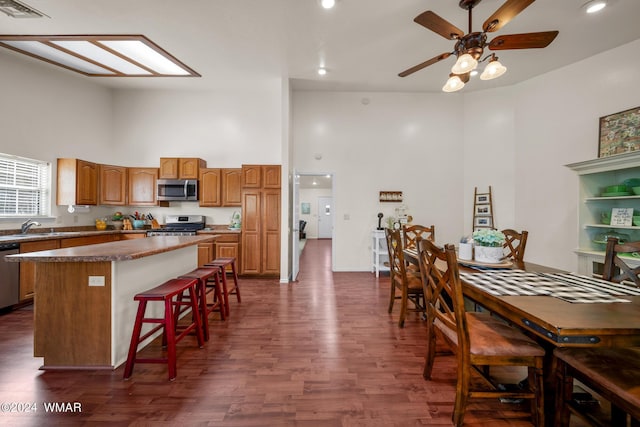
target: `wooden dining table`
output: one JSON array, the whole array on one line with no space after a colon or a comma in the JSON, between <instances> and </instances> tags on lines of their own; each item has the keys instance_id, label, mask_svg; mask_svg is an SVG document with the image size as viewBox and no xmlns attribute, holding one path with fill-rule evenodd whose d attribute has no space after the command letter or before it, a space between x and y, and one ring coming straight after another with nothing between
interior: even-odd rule
<instances>
[{"instance_id":1,"label":"wooden dining table","mask_svg":"<svg viewBox=\"0 0 640 427\"><path fill-rule=\"evenodd\" d=\"M629 288L630 295L616 296L606 296L611 301L603 302L572 302L563 298L564 294L560 293L559 297L551 294L543 295L500 295L500 275L494 272L506 271L503 286L508 289L518 285L517 274L532 273L548 280L554 280L554 275L585 280L585 276L573 275L561 270L527 262L511 266L507 269L473 268L464 265L465 261L459 261L463 294L470 300L496 314L534 338L546 351L544 371L545 381L545 409L547 425L552 425L555 399L555 362L553 351L555 347L617 347L640 346L640 290ZM404 249L406 262L419 265L418 255L415 249ZM490 277L497 287L494 291L477 285L478 280ZM595 285L607 286L607 282L592 279ZM523 287L529 286L526 278L522 282ZM627 285L610 284L623 287Z\"/></svg>"},{"instance_id":2,"label":"wooden dining table","mask_svg":"<svg viewBox=\"0 0 640 427\"><path fill-rule=\"evenodd\" d=\"M460 271L464 295L474 302L537 337L540 341L553 347L632 346L640 346L640 295L629 295L622 297L626 302L600 302L590 303L570 302L551 295L497 295L471 283L468 274L487 274L491 269L473 269L460 264ZM512 268L535 273L567 273L562 270L526 262L519 266L513 264ZM415 250L405 249L404 254L407 261L418 265L418 255Z\"/></svg>"}]
</instances>

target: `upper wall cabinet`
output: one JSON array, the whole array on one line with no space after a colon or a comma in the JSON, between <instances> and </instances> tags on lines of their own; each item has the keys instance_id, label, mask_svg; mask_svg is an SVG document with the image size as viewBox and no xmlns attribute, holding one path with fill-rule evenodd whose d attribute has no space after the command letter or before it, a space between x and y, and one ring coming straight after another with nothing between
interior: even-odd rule
<instances>
[{"instance_id":1,"label":"upper wall cabinet","mask_svg":"<svg viewBox=\"0 0 640 427\"><path fill-rule=\"evenodd\" d=\"M217 168L204 168L200 170L199 183L199 205L205 207L217 207L222 205L221 188L221 169Z\"/></svg>"},{"instance_id":2,"label":"upper wall cabinet","mask_svg":"<svg viewBox=\"0 0 640 427\"><path fill-rule=\"evenodd\" d=\"M221 170L222 196L222 206L235 207L241 206L242 199L241 195L242 191L242 168L226 168Z\"/></svg>"},{"instance_id":3,"label":"upper wall cabinet","mask_svg":"<svg viewBox=\"0 0 640 427\"><path fill-rule=\"evenodd\" d=\"M78 159L59 158L57 162L57 192L56 203L59 205L98 205L98 164Z\"/></svg>"},{"instance_id":4,"label":"upper wall cabinet","mask_svg":"<svg viewBox=\"0 0 640 427\"><path fill-rule=\"evenodd\" d=\"M99 165L100 186L99 201L99 205L109 205L122 206L127 204L127 167L108 165Z\"/></svg>"},{"instance_id":5,"label":"upper wall cabinet","mask_svg":"<svg viewBox=\"0 0 640 427\"><path fill-rule=\"evenodd\" d=\"M280 179L281 170L280 165L242 165L242 188L281 188L281 177Z\"/></svg>"},{"instance_id":6,"label":"upper wall cabinet","mask_svg":"<svg viewBox=\"0 0 640 427\"><path fill-rule=\"evenodd\" d=\"M199 201L200 206L213 207L232 207L241 206L242 202L241 197L242 190L241 183L242 170L239 168L227 168L223 169L215 168L205 168L200 169L199 188Z\"/></svg>"},{"instance_id":7,"label":"upper wall cabinet","mask_svg":"<svg viewBox=\"0 0 640 427\"><path fill-rule=\"evenodd\" d=\"M135 206L153 206L157 205L157 190L158 168L128 168L128 191L129 199L128 204Z\"/></svg>"},{"instance_id":8,"label":"upper wall cabinet","mask_svg":"<svg viewBox=\"0 0 640 427\"><path fill-rule=\"evenodd\" d=\"M199 179L199 175L200 169L206 167L206 163L204 160L197 158L160 158L159 179Z\"/></svg>"}]
</instances>

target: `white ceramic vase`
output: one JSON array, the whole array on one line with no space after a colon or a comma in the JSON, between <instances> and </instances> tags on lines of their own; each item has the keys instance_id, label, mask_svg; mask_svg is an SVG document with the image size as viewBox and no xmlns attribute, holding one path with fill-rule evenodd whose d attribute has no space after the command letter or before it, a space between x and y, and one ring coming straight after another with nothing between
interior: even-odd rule
<instances>
[{"instance_id":1,"label":"white ceramic vase","mask_svg":"<svg viewBox=\"0 0 640 427\"><path fill-rule=\"evenodd\" d=\"M500 263L503 256L503 247L492 247L475 245L475 260L479 262L488 263Z\"/></svg>"}]
</instances>

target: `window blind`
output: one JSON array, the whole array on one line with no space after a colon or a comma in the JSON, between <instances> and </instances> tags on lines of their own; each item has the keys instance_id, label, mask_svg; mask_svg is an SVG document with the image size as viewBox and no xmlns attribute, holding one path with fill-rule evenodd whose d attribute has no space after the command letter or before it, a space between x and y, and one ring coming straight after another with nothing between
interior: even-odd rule
<instances>
[{"instance_id":1,"label":"window blind","mask_svg":"<svg viewBox=\"0 0 640 427\"><path fill-rule=\"evenodd\" d=\"M48 162L24 158L0 153L0 217L48 216L50 212L50 175L51 167Z\"/></svg>"}]
</instances>

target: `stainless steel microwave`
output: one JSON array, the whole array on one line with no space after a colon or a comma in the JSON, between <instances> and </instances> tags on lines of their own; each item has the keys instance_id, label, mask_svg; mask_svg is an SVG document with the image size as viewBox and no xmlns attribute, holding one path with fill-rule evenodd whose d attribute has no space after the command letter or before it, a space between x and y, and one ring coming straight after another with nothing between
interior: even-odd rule
<instances>
[{"instance_id":1,"label":"stainless steel microwave","mask_svg":"<svg viewBox=\"0 0 640 427\"><path fill-rule=\"evenodd\" d=\"M198 180L160 179L157 182L157 199L160 201L198 201Z\"/></svg>"}]
</instances>

